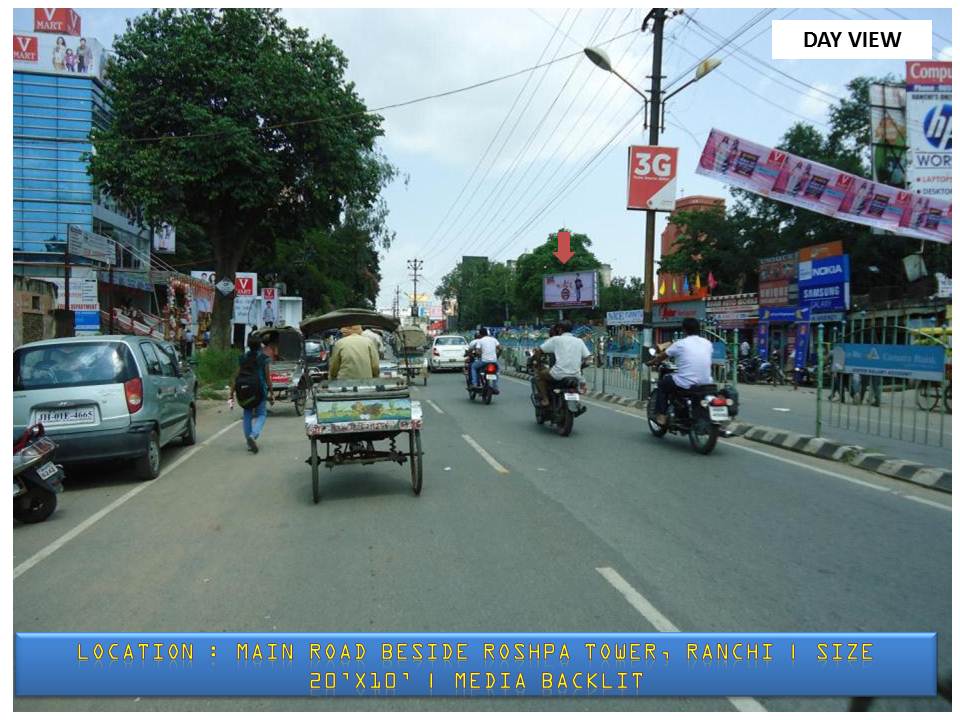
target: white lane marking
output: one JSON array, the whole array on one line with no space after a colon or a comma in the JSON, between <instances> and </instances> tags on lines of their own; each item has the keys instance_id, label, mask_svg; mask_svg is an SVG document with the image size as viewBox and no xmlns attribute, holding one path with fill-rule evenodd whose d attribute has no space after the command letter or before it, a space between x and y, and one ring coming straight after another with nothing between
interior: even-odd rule
<instances>
[{"instance_id":1,"label":"white lane marking","mask_svg":"<svg viewBox=\"0 0 960 720\"><path fill-rule=\"evenodd\" d=\"M609 567L595 568L627 601L635 609L660 632L680 632L679 628L668 619L639 592L628 583L615 569ZM750 712L765 712L766 708L754 699L738 697L727 697L728 701L739 711Z\"/></svg>"},{"instance_id":2,"label":"white lane marking","mask_svg":"<svg viewBox=\"0 0 960 720\"><path fill-rule=\"evenodd\" d=\"M904 498L910 500L944 510L948 512L952 512L952 506L947 506L940 503L916 496L910 495L903 495Z\"/></svg>"},{"instance_id":3,"label":"white lane marking","mask_svg":"<svg viewBox=\"0 0 960 720\"><path fill-rule=\"evenodd\" d=\"M239 419L222 429L208 439L184 453L175 461L163 469L156 479L143 482L91 516L14 568L13 577L15 579L45 559L107 515L146 489L158 480L181 465L210 443L240 423Z\"/></svg>"},{"instance_id":4,"label":"white lane marking","mask_svg":"<svg viewBox=\"0 0 960 720\"><path fill-rule=\"evenodd\" d=\"M509 471L502 465L470 436L466 434L461 435L465 441L479 453L484 460L500 474L509 474Z\"/></svg>"},{"instance_id":5,"label":"white lane marking","mask_svg":"<svg viewBox=\"0 0 960 720\"><path fill-rule=\"evenodd\" d=\"M790 408L785 408L775 407L770 409L780 412L791 412Z\"/></svg>"},{"instance_id":6,"label":"white lane marking","mask_svg":"<svg viewBox=\"0 0 960 720\"><path fill-rule=\"evenodd\" d=\"M426 401L434 410L440 414L445 414L443 410L431 400L430 399L426 399Z\"/></svg>"}]
</instances>

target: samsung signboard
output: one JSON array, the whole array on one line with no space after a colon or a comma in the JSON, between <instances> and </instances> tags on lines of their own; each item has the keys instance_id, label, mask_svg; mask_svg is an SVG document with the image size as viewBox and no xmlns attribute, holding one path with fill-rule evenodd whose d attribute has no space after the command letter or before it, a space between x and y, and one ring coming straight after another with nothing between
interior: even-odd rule
<instances>
[{"instance_id":1,"label":"samsung signboard","mask_svg":"<svg viewBox=\"0 0 960 720\"><path fill-rule=\"evenodd\" d=\"M799 305L810 309L816 317L823 313L835 313L847 310L850 304L850 271L848 254L803 261L799 263L798 273Z\"/></svg>"}]
</instances>

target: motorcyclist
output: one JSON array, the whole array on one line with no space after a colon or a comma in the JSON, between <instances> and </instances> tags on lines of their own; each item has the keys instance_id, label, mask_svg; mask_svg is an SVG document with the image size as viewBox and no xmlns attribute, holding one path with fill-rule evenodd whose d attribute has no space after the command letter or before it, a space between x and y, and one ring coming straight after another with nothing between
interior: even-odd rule
<instances>
[{"instance_id":1,"label":"motorcyclist","mask_svg":"<svg viewBox=\"0 0 960 720\"><path fill-rule=\"evenodd\" d=\"M473 359L470 365L470 389L476 389L479 384L478 370L488 364L493 364L499 367L498 360L502 347L499 342L489 334L487 328L481 328L476 339L470 342L467 350L473 354ZM490 385L495 395L500 393L495 379Z\"/></svg>"},{"instance_id":2,"label":"motorcyclist","mask_svg":"<svg viewBox=\"0 0 960 720\"><path fill-rule=\"evenodd\" d=\"M651 364L658 365L670 357L676 365L676 371L660 378L657 383L656 408L655 422L661 426L666 426L668 421L667 414L670 399L678 389L688 389L697 385L711 384L712 343L699 335L701 323L695 318L683 318L682 327L685 337L672 344L653 358Z\"/></svg>"},{"instance_id":3,"label":"motorcyclist","mask_svg":"<svg viewBox=\"0 0 960 720\"><path fill-rule=\"evenodd\" d=\"M534 353L535 357L545 353L553 353L556 359L555 364L549 368L542 367L536 371L536 381L540 405L544 407L549 407L550 384L568 378L576 378L579 384L583 384L581 370L584 362L592 356L584 341L572 334L572 323L565 319L555 324L549 337Z\"/></svg>"}]
</instances>

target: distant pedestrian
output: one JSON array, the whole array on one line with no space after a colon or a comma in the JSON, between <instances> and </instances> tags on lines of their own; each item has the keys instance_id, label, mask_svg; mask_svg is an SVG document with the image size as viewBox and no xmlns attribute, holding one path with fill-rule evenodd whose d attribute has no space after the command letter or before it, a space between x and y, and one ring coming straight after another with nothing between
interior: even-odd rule
<instances>
[{"instance_id":1,"label":"distant pedestrian","mask_svg":"<svg viewBox=\"0 0 960 720\"><path fill-rule=\"evenodd\" d=\"M745 339L740 346L740 357L745 359L749 357L751 348L750 343Z\"/></svg>"},{"instance_id":2,"label":"distant pedestrian","mask_svg":"<svg viewBox=\"0 0 960 720\"><path fill-rule=\"evenodd\" d=\"M194 342L194 335L191 328L187 327L183 335L182 348L182 355L186 358L191 358Z\"/></svg>"},{"instance_id":3,"label":"distant pedestrian","mask_svg":"<svg viewBox=\"0 0 960 720\"><path fill-rule=\"evenodd\" d=\"M240 358L240 366L231 388L230 399L231 408L235 400L243 409L243 430L248 449L255 454L259 449L256 441L260 436L265 425L268 401L273 404L272 384L270 379L269 368L270 361L268 356L262 352L260 340L250 338L247 345L248 351Z\"/></svg>"}]
</instances>

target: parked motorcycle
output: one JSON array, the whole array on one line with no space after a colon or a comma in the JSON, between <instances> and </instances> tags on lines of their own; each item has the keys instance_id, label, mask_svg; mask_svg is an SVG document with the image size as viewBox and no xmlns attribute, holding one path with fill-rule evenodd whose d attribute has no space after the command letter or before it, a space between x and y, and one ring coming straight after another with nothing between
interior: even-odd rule
<instances>
[{"instance_id":1,"label":"parked motorcycle","mask_svg":"<svg viewBox=\"0 0 960 720\"><path fill-rule=\"evenodd\" d=\"M530 381L531 385L531 401L534 406L537 424L551 423L560 436L569 436L572 432L574 419L587 411L587 407L581 400L581 394L586 393L586 386L580 384L576 378L565 378L564 380L551 382L549 397L549 405L545 407L541 405L536 380L536 371L547 364L546 356L531 356L528 364L532 372Z\"/></svg>"},{"instance_id":2,"label":"parked motorcycle","mask_svg":"<svg viewBox=\"0 0 960 720\"><path fill-rule=\"evenodd\" d=\"M52 462L57 447L54 441L46 435L42 424L37 424L30 427L18 438L14 440L13 455L13 514L15 519L25 523L36 523L45 520L55 511L57 504L57 494L63 491L62 481L64 477L63 467Z\"/></svg>"},{"instance_id":3,"label":"parked motorcycle","mask_svg":"<svg viewBox=\"0 0 960 720\"><path fill-rule=\"evenodd\" d=\"M714 384L694 386L688 389L677 389L668 404L667 423L665 427L656 422L656 405L658 389L653 390L647 404L648 425L652 434L659 438L669 433L687 435L691 445L697 452L706 455L713 451L720 435L725 432L725 426L738 413L738 399L734 390L728 387L721 390ZM676 371L674 364L665 362L660 365L660 379Z\"/></svg>"},{"instance_id":4,"label":"parked motorcycle","mask_svg":"<svg viewBox=\"0 0 960 720\"><path fill-rule=\"evenodd\" d=\"M750 384L757 382L757 377L760 366L760 359L756 357L741 358L738 363L738 380L745 383Z\"/></svg>"}]
</instances>

